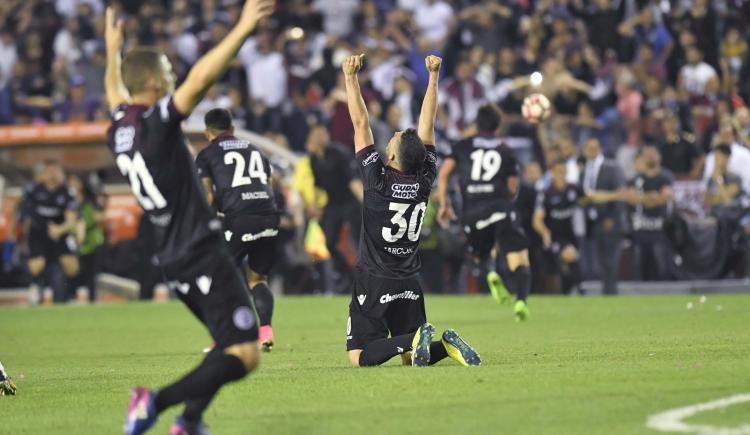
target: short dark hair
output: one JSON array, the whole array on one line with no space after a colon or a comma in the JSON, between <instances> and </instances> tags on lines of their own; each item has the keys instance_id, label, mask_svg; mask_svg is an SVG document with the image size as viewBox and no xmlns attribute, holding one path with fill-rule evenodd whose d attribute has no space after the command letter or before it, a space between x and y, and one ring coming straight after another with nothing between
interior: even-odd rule
<instances>
[{"instance_id":1,"label":"short dark hair","mask_svg":"<svg viewBox=\"0 0 750 435\"><path fill-rule=\"evenodd\" d=\"M232 116L228 110L219 108L215 108L207 112L204 118L206 128L214 131L221 132L229 130L233 127Z\"/></svg>"},{"instance_id":2,"label":"short dark hair","mask_svg":"<svg viewBox=\"0 0 750 435\"><path fill-rule=\"evenodd\" d=\"M426 154L426 149L416 130L412 128L403 131L400 137L401 141L399 148L399 161L402 167L402 170L407 173L415 173L419 171L424 162Z\"/></svg>"},{"instance_id":3,"label":"short dark hair","mask_svg":"<svg viewBox=\"0 0 750 435\"><path fill-rule=\"evenodd\" d=\"M714 147L714 151L721 153L727 156L727 157L731 156L732 153L731 146L727 144L720 144Z\"/></svg>"},{"instance_id":4,"label":"short dark hair","mask_svg":"<svg viewBox=\"0 0 750 435\"><path fill-rule=\"evenodd\" d=\"M494 104L485 104L479 108L476 118L477 129L481 132L487 133L488 132L495 132L501 124L501 117L499 109Z\"/></svg>"},{"instance_id":5,"label":"short dark hair","mask_svg":"<svg viewBox=\"0 0 750 435\"><path fill-rule=\"evenodd\" d=\"M158 49L151 47L135 48L128 52L123 59L121 68L123 83L131 95L140 93L146 90L146 86L149 78L156 77L161 73L161 60L163 53Z\"/></svg>"}]
</instances>

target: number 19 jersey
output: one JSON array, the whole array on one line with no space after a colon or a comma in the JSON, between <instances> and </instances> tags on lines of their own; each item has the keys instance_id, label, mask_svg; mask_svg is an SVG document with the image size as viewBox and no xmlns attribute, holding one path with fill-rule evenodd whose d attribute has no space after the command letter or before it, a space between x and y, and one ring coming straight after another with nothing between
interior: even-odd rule
<instances>
[{"instance_id":1,"label":"number 19 jersey","mask_svg":"<svg viewBox=\"0 0 750 435\"><path fill-rule=\"evenodd\" d=\"M463 203L464 217L469 219L484 212L509 204L513 199L513 195L508 188L508 178L518 175L517 161L513 152L499 137L478 135L463 140L454 145L447 157L456 161L456 170L460 185Z\"/></svg>"},{"instance_id":2,"label":"number 19 jersey","mask_svg":"<svg viewBox=\"0 0 750 435\"><path fill-rule=\"evenodd\" d=\"M408 278L417 275L421 267L418 251L418 246L422 223L433 183L437 175L435 147L431 145L426 145L426 157L422 168L418 173L408 174L384 165L373 145L359 151L356 156L364 187L363 213L361 237L357 265L358 270L373 276L385 278Z\"/></svg>"},{"instance_id":3,"label":"number 19 jersey","mask_svg":"<svg viewBox=\"0 0 750 435\"><path fill-rule=\"evenodd\" d=\"M213 234L218 234L221 228L206 200L204 191L197 176L192 156L187 146L181 127L182 116L174 106L170 95L158 101L156 105L149 107L143 105L127 104L120 105L112 113L112 124L108 131L108 144L115 157L116 164L122 174L128 178L133 193L149 220L153 224L159 264L165 266L185 259L192 255L197 244Z\"/></svg>"}]
</instances>

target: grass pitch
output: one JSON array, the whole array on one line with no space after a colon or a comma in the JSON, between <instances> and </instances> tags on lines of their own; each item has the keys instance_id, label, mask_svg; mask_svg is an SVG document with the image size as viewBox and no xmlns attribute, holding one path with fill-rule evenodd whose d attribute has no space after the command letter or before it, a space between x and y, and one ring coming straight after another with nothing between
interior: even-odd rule
<instances>
[{"instance_id":1,"label":"grass pitch","mask_svg":"<svg viewBox=\"0 0 750 435\"><path fill-rule=\"evenodd\" d=\"M710 296L704 305L695 297L531 298L531 320L524 324L514 323L510 307L498 306L487 297L443 297L427 295L428 317L440 332L452 326L482 354L483 366L466 369L449 360L425 369L398 366L396 358L382 368L351 369L344 351L348 298L282 298L277 301L274 322L277 347L262 359L260 370L250 378L225 388L204 416L214 434L633 434L655 433L645 427L646 417L657 412L750 391L750 296ZM155 388L176 378L202 359L201 349L211 341L200 325L180 303L26 308L0 308L0 358L19 385L18 397L0 397L0 434L120 434L130 387L140 384ZM747 404L697 415L685 421L729 427L750 424ZM165 413L152 433L165 434L178 408ZM690 300L696 306L685 309Z\"/></svg>"}]
</instances>

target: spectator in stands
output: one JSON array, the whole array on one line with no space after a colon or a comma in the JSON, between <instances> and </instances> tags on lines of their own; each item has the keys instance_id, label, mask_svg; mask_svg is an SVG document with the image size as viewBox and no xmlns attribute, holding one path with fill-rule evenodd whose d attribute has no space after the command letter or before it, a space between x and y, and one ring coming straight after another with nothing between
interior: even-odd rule
<instances>
[{"instance_id":1,"label":"spectator in stands","mask_svg":"<svg viewBox=\"0 0 750 435\"><path fill-rule=\"evenodd\" d=\"M730 171L730 157L733 151L732 147L726 144L720 144L715 147L712 153L714 160L714 165L710 176L708 179L704 199L706 206L710 207L712 214L719 218L731 220L738 219L741 212L742 179L734 173Z\"/></svg>"},{"instance_id":2,"label":"spectator in stands","mask_svg":"<svg viewBox=\"0 0 750 435\"><path fill-rule=\"evenodd\" d=\"M695 137L690 133L681 130L679 119L674 114L668 114L663 122L663 126L664 132L663 137L657 146L661 157L661 161L664 167L670 171L677 177L685 177L698 178L700 169L703 162L703 152L695 142Z\"/></svg>"},{"instance_id":3,"label":"spectator in stands","mask_svg":"<svg viewBox=\"0 0 750 435\"><path fill-rule=\"evenodd\" d=\"M635 278L639 280L652 281L663 280L669 277L666 264L668 260L668 244L664 231L664 225L669 213L669 207L673 197L672 185L674 181L672 173L661 167L661 158L657 149L651 146L646 146L639 149L636 159L637 176L628 183L629 187L623 194L623 199L631 206L630 215L630 224L634 246L634 256Z\"/></svg>"},{"instance_id":4,"label":"spectator in stands","mask_svg":"<svg viewBox=\"0 0 750 435\"><path fill-rule=\"evenodd\" d=\"M727 145L730 149L730 154L727 171L740 177L741 181L741 187L743 191L750 192L750 159L750 150L737 142L733 127L729 119L724 119L721 123L718 134L714 138L713 152L709 153L705 161L703 177L704 182L708 182L711 177L715 174L715 161L717 153L716 145Z\"/></svg>"},{"instance_id":5,"label":"spectator in stands","mask_svg":"<svg viewBox=\"0 0 750 435\"><path fill-rule=\"evenodd\" d=\"M264 28L258 35L248 40L239 52L238 57L246 69L249 94L252 99L252 104L255 108L253 112L255 116L254 129L262 131L271 130L277 132L281 130L281 105L287 95L287 74L283 56L274 46L273 36L270 30Z\"/></svg>"},{"instance_id":6,"label":"spectator in stands","mask_svg":"<svg viewBox=\"0 0 750 435\"><path fill-rule=\"evenodd\" d=\"M478 109L485 101L485 94L484 89L474 76L475 72L470 62L464 58L457 66L454 73L454 78L449 80L444 84L440 95L442 101L441 120L446 127L448 136L453 139L461 138L464 131L475 119Z\"/></svg>"},{"instance_id":7,"label":"spectator in stands","mask_svg":"<svg viewBox=\"0 0 750 435\"><path fill-rule=\"evenodd\" d=\"M681 93L695 103L699 103L704 105L708 103L707 98L719 88L718 75L715 69L709 64L703 61L703 54L698 46L693 45L686 49L687 59L687 64L681 68L679 78L679 88Z\"/></svg>"},{"instance_id":8,"label":"spectator in stands","mask_svg":"<svg viewBox=\"0 0 750 435\"><path fill-rule=\"evenodd\" d=\"M585 163L582 180L582 187L590 203L586 210L590 225L587 236L593 243L593 249L586 253L589 259L594 258L598 259L599 271L602 281L604 294L609 295L617 294L617 284L622 241L624 228L624 219L622 207L620 201L619 190L624 187L625 182L622 170L615 161L605 158L603 154L600 142L596 139L589 139L584 149Z\"/></svg>"}]
</instances>

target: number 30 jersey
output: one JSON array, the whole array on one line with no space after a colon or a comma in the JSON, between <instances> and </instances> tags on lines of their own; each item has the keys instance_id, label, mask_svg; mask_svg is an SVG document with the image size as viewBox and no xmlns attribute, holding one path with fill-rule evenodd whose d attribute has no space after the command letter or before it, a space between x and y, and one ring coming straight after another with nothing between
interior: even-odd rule
<instances>
[{"instance_id":1,"label":"number 30 jersey","mask_svg":"<svg viewBox=\"0 0 750 435\"><path fill-rule=\"evenodd\" d=\"M406 278L415 276L421 268L418 248L421 229L432 185L437 175L435 147L427 144L425 161L420 171L414 174L404 173L383 164L378 153L372 145L359 151L356 156L364 187L362 228L357 265L358 270L373 276L388 278Z\"/></svg>"},{"instance_id":2,"label":"number 30 jersey","mask_svg":"<svg viewBox=\"0 0 750 435\"><path fill-rule=\"evenodd\" d=\"M216 137L210 144L199 153L196 159L196 164L199 176L210 178L214 186L215 201L216 209L229 217L240 215L266 215L275 214L277 210L271 180L271 167L267 158L254 146L248 142L237 138L230 134L226 133Z\"/></svg>"},{"instance_id":3,"label":"number 30 jersey","mask_svg":"<svg viewBox=\"0 0 750 435\"><path fill-rule=\"evenodd\" d=\"M161 99L153 107L131 104L122 104L112 112L112 124L108 131L108 146L114 155L117 166L122 174L128 178L132 191L154 228L157 258L161 267L187 258L194 253L194 247L212 234L219 232L221 228L206 200L204 190L197 176L193 160L180 126L183 117L174 106L171 95Z\"/></svg>"},{"instance_id":4,"label":"number 30 jersey","mask_svg":"<svg viewBox=\"0 0 750 435\"><path fill-rule=\"evenodd\" d=\"M514 198L508 187L508 179L513 176L518 176L517 162L514 153L499 137L478 135L462 140L453 146L450 153L446 158L455 160L463 202L464 218L470 220L490 210L508 205Z\"/></svg>"}]
</instances>

